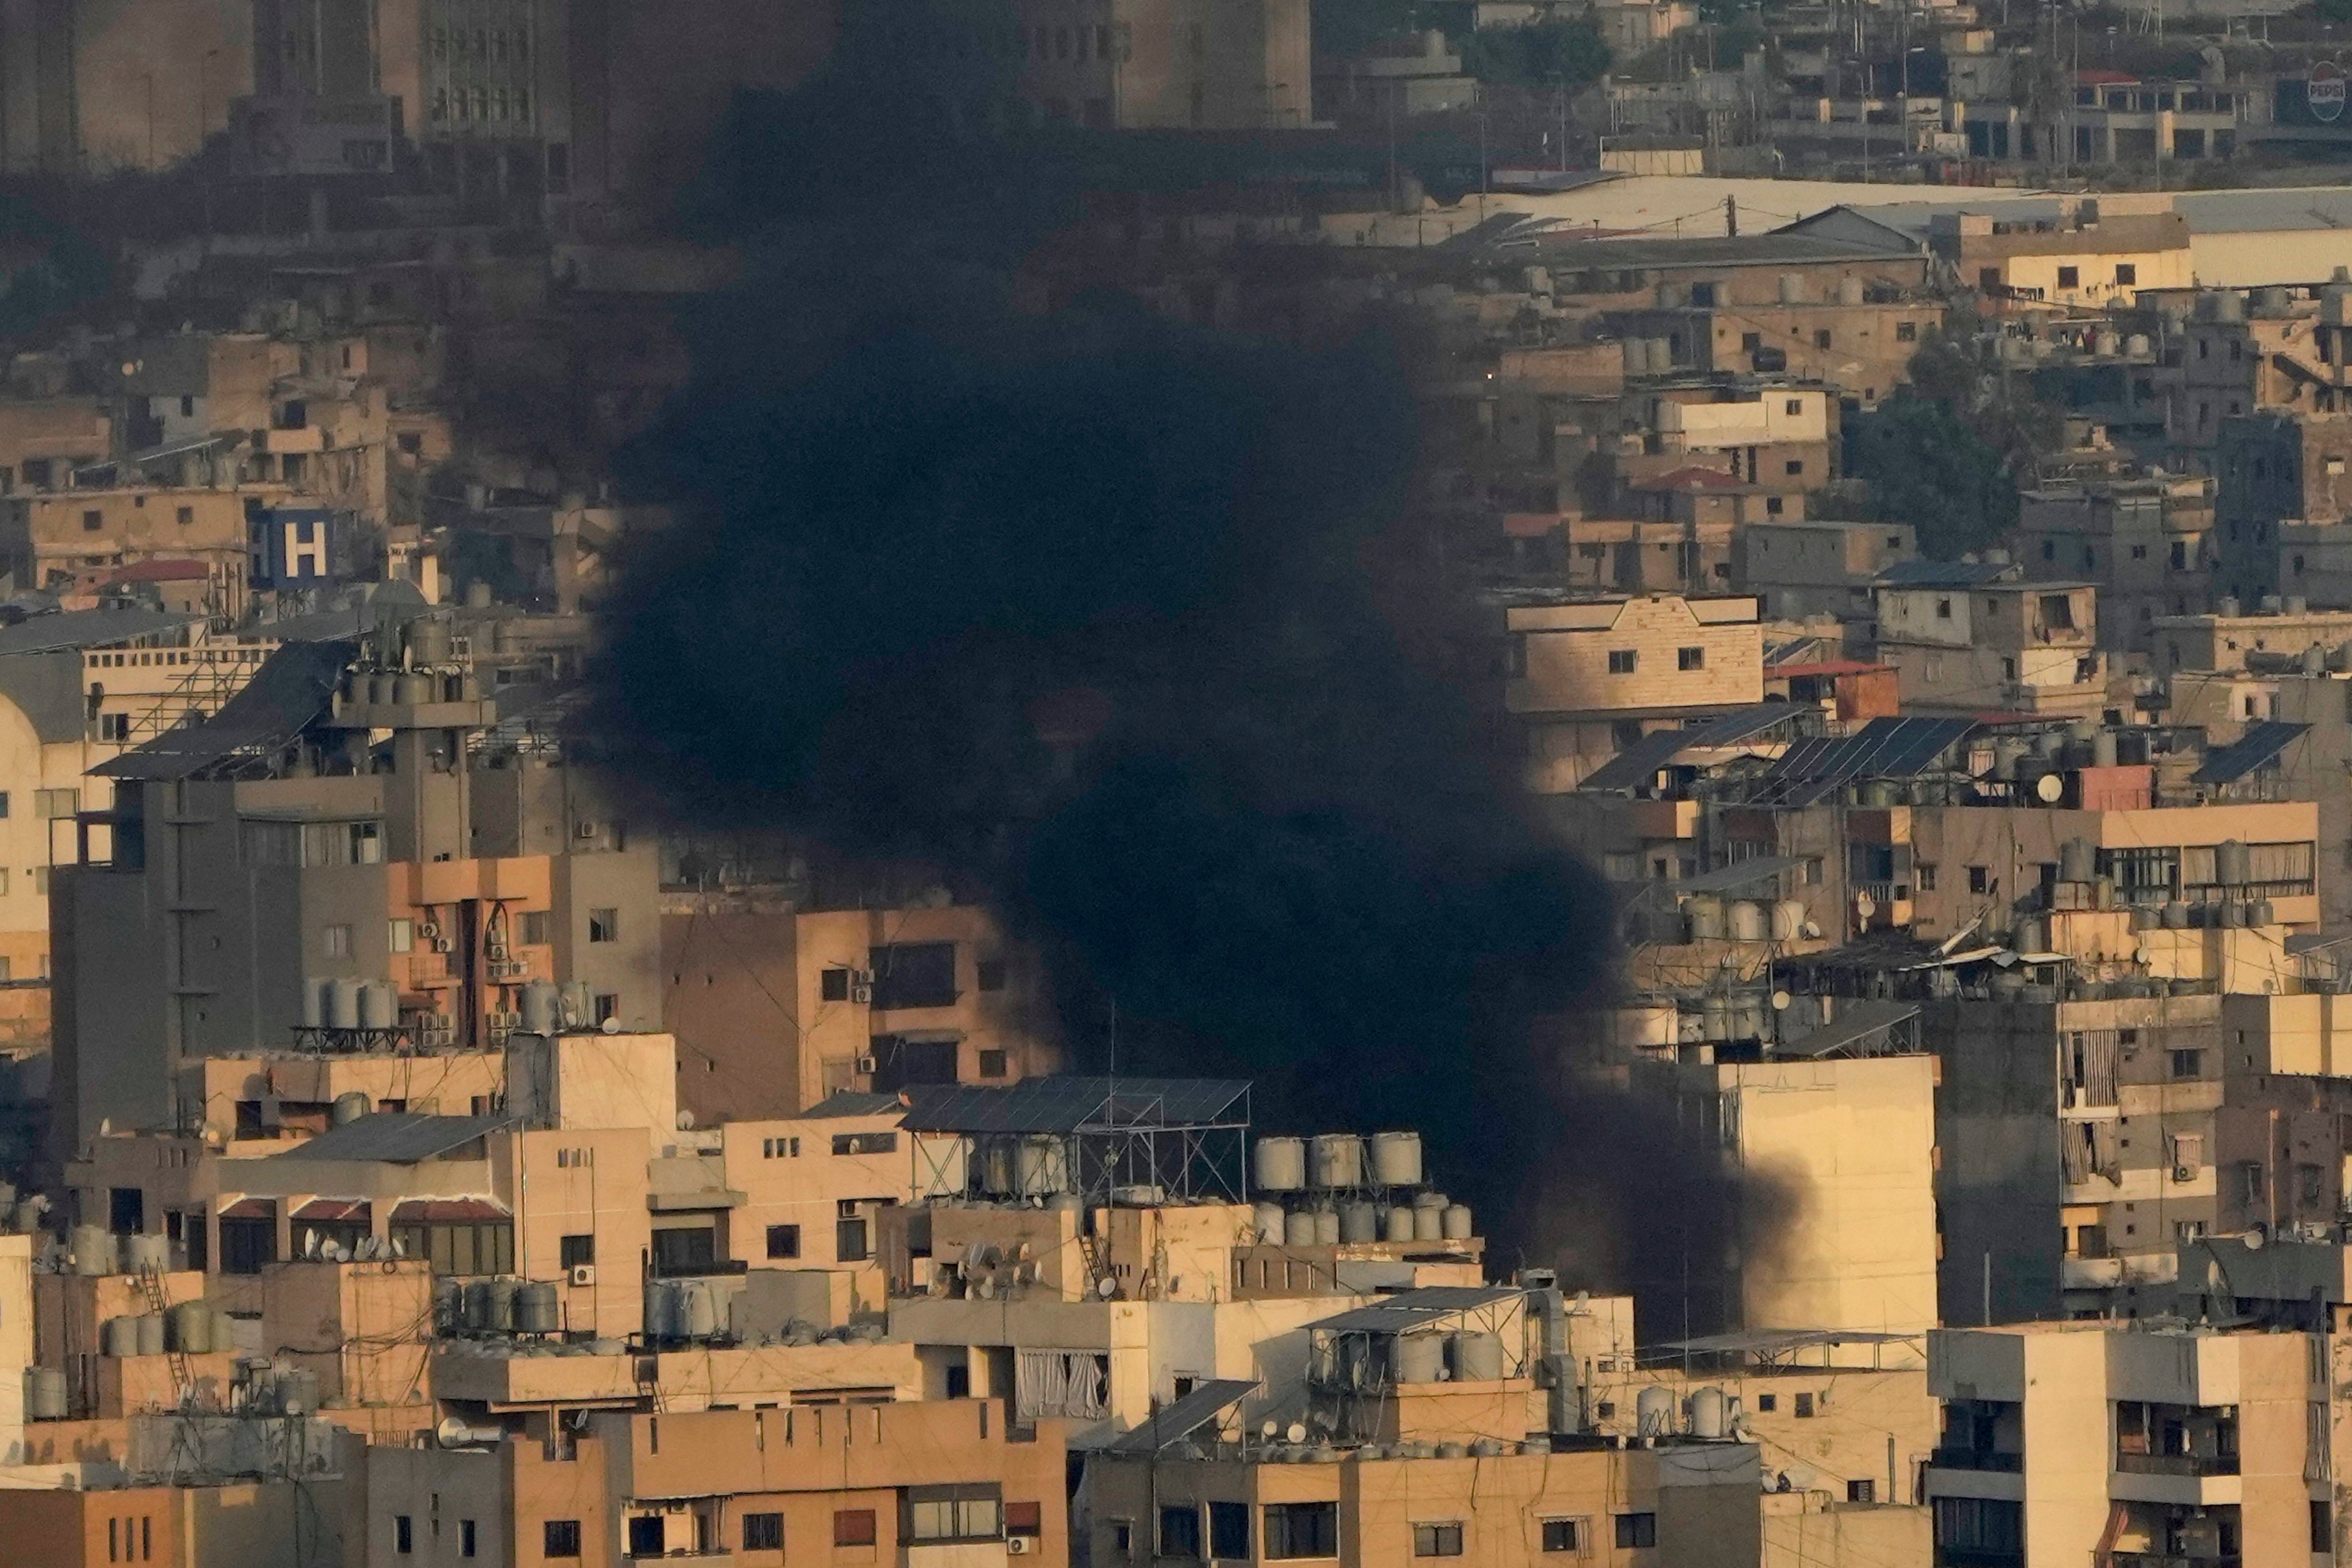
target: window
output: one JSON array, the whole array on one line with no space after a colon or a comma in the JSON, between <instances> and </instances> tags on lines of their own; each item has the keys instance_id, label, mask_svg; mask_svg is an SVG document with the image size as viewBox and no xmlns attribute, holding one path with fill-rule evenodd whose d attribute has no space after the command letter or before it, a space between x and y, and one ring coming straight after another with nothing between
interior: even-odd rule
<instances>
[{"instance_id":1,"label":"window","mask_svg":"<svg viewBox=\"0 0 2352 1568\"><path fill-rule=\"evenodd\" d=\"M1948 620L1952 618L1952 601L1947 597L1941 597L1937 600L1935 613L1937 619Z\"/></svg>"},{"instance_id":2,"label":"window","mask_svg":"<svg viewBox=\"0 0 2352 1568\"><path fill-rule=\"evenodd\" d=\"M1209 1504L1211 1557L1215 1560L1235 1562L1247 1560L1251 1555L1248 1505L1240 1502L1213 1501Z\"/></svg>"},{"instance_id":3,"label":"window","mask_svg":"<svg viewBox=\"0 0 2352 1568\"><path fill-rule=\"evenodd\" d=\"M2309 1506L2310 1535L2310 1549L2315 1554L2329 1553L2333 1549L2332 1508L2327 1500L2311 1500Z\"/></svg>"},{"instance_id":4,"label":"window","mask_svg":"<svg viewBox=\"0 0 2352 1568\"><path fill-rule=\"evenodd\" d=\"M666 1551L666 1531L662 1516L656 1513L631 1516L626 1522L627 1555L634 1558L660 1557Z\"/></svg>"},{"instance_id":5,"label":"window","mask_svg":"<svg viewBox=\"0 0 2352 1568\"><path fill-rule=\"evenodd\" d=\"M1113 1521L1110 1527L1114 1552L1123 1557L1131 1557L1133 1552L1133 1526L1130 1521Z\"/></svg>"},{"instance_id":6,"label":"window","mask_svg":"<svg viewBox=\"0 0 2352 1568\"><path fill-rule=\"evenodd\" d=\"M476 1521L467 1518L459 1521L460 1549L461 1557L470 1559L476 1557Z\"/></svg>"},{"instance_id":7,"label":"window","mask_svg":"<svg viewBox=\"0 0 2352 1568\"><path fill-rule=\"evenodd\" d=\"M782 1551L783 1544L783 1521L782 1512L761 1512L743 1514L741 1537L743 1549L747 1551Z\"/></svg>"},{"instance_id":8,"label":"window","mask_svg":"<svg viewBox=\"0 0 2352 1568\"><path fill-rule=\"evenodd\" d=\"M1968 869L1968 890L1973 894L1984 894L1990 890L1990 879L1988 868L1980 866L1969 866Z\"/></svg>"},{"instance_id":9,"label":"window","mask_svg":"<svg viewBox=\"0 0 2352 1568\"><path fill-rule=\"evenodd\" d=\"M1976 1553L2021 1560L2023 1546L2021 1501L1970 1498L1937 1498L1934 1503L1934 1542L1940 1552L1955 1554Z\"/></svg>"},{"instance_id":10,"label":"window","mask_svg":"<svg viewBox=\"0 0 2352 1568\"><path fill-rule=\"evenodd\" d=\"M414 922L409 917L393 918L389 922L388 930L389 950L399 954L414 951Z\"/></svg>"},{"instance_id":11,"label":"window","mask_svg":"<svg viewBox=\"0 0 2352 1568\"><path fill-rule=\"evenodd\" d=\"M593 943L616 942L618 931L618 912L616 908L591 909L589 915L588 941Z\"/></svg>"},{"instance_id":12,"label":"window","mask_svg":"<svg viewBox=\"0 0 2352 1568\"><path fill-rule=\"evenodd\" d=\"M1895 331L1896 341L1904 342L1912 342L1917 340L1917 322L1909 321L1896 322Z\"/></svg>"},{"instance_id":13,"label":"window","mask_svg":"<svg viewBox=\"0 0 2352 1568\"><path fill-rule=\"evenodd\" d=\"M835 1511L833 1526L834 1544L838 1547L876 1545L877 1541L877 1516L873 1510L844 1510Z\"/></svg>"},{"instance_id":14,"label":"window","mask_svg":"<svg viewBox=\"0 0 2352 1568\"><path fill-rule=\"evenodd\" d=\"M1815 1395L1810 1391L1799 1392L1794 1394L1794 1415L1799 1418L1812 1418L1815 1415Z\"/></svg>"},{"instance_id":15,"label":"window","mask_svg":"<svg viewBox=\"0 0 2352 1568\"><path fill-rule=\"evenodd\" d=\"M836 1156L889 1153L897 1151L898 1135L894 1131L884 1131L835 1135L831 1142L831 1152Z\"/></svg>"},{"instance_id":16,"label":"window","mask_svg":"<svg viewBox=\"0 0 2352 1568\"><path fill-rule=\"evenodd\" d=\"M1005 988L1006 964L1004 959L980 959L976 964L978 989L984 993L1001 992Z\"/></svg>"},{"instance_id":17,"label":"window","mask_svg":"<svg viewBox=\"0 0 2352 1568\"><path fill-rule=\"evenodd\" d=\"M872 951L872 964L875 974L872 1005L878 1009L953 1006L959 994L955 982L955 945L950 942L886 944Z\"/></svg>"},{"instance_id":18,"label":"window","mask_svg":"<svg viewBox=\"0 0 2352 1568\"><path fill-rule=\"evenodd\" d=\"M1619 1548L1654 1548L1656 1544L1656 1516L1654 1512L1620 1513L1614 1516L1615 1543Z\"/></svg>"},{"instance_id":19,"label":"window","mask_svg":"<svg viewBox=\"0 0 2352 1568\"><path fill-rule=\"evenodd\" d=\"M2080 288L2079 268L2071 266L2060 266L2056 271L2056 287L2062 289L2071 289Z\"/></svg>"},{"instance_id":20,"label":"window","mask_svg":"<svg viewBox=\"0 0 2352 1568\"><path fill-rule=\"evenodd\" d=\"M1265 1505L1263 1556L1267 1560L1289 1560L1339 1556L1337 1502L1304 1502Z\"/></svg>"},{"instance_id":21,"label":"window","mask_svg":"<svg viewBox=\"0 0 2352 1568\"><path fill-rule=\"evenodd\" d=\"M2261 1203L2264 1200L2266 1190L2265 1170L2262 1163L2255 1161L2245 1161L2239 1163L2239 1182L2242 1202L2249 1205Z\"/></svg>"},{"instance_id":22,"label":"window","mask_svg":"<svg viewBox=\"0 0 2352 1568\"><path fill-rule=\"evenodd\" d=\"M1002 1049L981 1050L978 1054L978 1070L980 1078L993 1079L1006 1078L1008 1069L1007 1053Z\"/></svg>"},{"instance_id":23,"label":"window","mask_svg":"<svg viewBox=\"0 0 2352 1568\"><path fill-rule=\"evenodd\" d=\"M835 967L823 970L820 978L820 998L825 1002L847 1002L850 996L851 985L851 972L846 968Z\"/></svg>"},{"instance_id":24,"label":"window","mask_svg":"<svg viewBox=\"0 0 2352 1568\"><path fill-rule=\"evenodd\" d=\"M1712 282L1696 282L1690 286L1689 302L1694 308L1711 308L1717 304L1717 285Z\"/></svg>"},{"instance_id":25,"label":"window","mask_svg":"<svg viewBox=\"0 0 2352 1568\"><path fill-rule=\"evenodd\" d=\"M1581 1520L1574 1519L1550 1519L1540 1521L1540 1549L1546 1552L1574 1552L1583 1550L1584 1532Z\"/></svg>"},{"instance_id":26,"label":"window","mask_svg":"<svg viewBox=\"0 0 2352 1568\"><path fill-rule=\"evenodd\" d=\"M2203 1053L2200 1048L2174 1049L2170 1054L2170 1075L2177 1079L2192 1079L2201 1078Z\"/></svg>"},{"instance_id":27,"label":"window","mask_svg":"<svg viewBox=\"0 0 2352 1568\"><path fill-rule=\"evenodd\" d=\"M860 1218L841 1218L836 1221L836 1260L845 1263L865 1261L869 1256L866 1220Z\"/></svg>"},{"instance_id":28,"label":"window","mask_svg":"<svg viewBox=\"0 0 2352 1568\"><path fill-rule=\"evenodd\" d=\"M1457 1557L1463 1555L1463 1526L1458 1521L1440 1523L1417 1523L1413 1525L1413 1554L1416 1558Z\"/></svg>"},{"instance_id":29,"label":"window","mask_svg":"<svg viewBox=\"0 0 2352 1568\"><path fill-rule=\"evenodd\" d=\"M1804 471L1804 462L1801 459L1788 459L1784 465L1784 470L1787 475L1793 476L1801 476Z\"/></svg>"},{"instance_id":30,"label":"window","mask_svg":"<svg viewBox=\"0 0 2352 1568\"><path fill-rule=\"evenodd\" d=\"M617 1016L620 1010L620 1000L616 993L597 993L592 998L593 1023L600 1026Z\"/></svg>"},{"instance_id":31,"label":"window","mask_svg":"<svg viewBox=\"0 0 2352 1568\"><path fill-rule=\"evenodd\" d=\"M1827 350L1832 346L1832 334L1830 329L1824 328L1814 331L1814 345L1817 349Z\"/></svg>"},{"instance_id":32,"label":"window","mask_svg":"<svg viewBox=\"0 0 2352 1568\"><path fill-rule=\"evenodd\" d=\"M518 942L521 944L539 946L551 945L552 939L552 920L551 910L526 910L520 915Z\"/></svg>"},{"instance_id":33,"label":"window","mask_svg":"<svg viewBox=\"0 0 2352 1568\"><path fill-rule=\"evenodd\" d=\"M2117 286L2134 286L2137 281L2137 270L2136 264L2126 263L2118 263L2115 269L2115 281Z\"/></svg>"},{"instance_id":34,"label":"window","mask_svg":"<svg viewBox=\"0 0 2352 1568\"><path fill-rule=\"evenodd\" d=\"M1856 1503L1875 1503L1875 1485L1874 1479L1860 1479L1847 1480L1847 1501Z\"/></svg>"},{"instance_id":35,"label":"window","mask_svg":"<svg viewBox=\"0 0 2352 1568\"><path fill-rule=\"evenodd\" d=\"M1623 675L1634 673L1637 667L1638 654L1635 649L1610 650L1608 657L1608 672L1613 675Z\"/></svg>"},{"instance_id":36,"label":"window","mask_svg":"<svg viewBox=\"0 0 2352 1568\"><path fill-rule=\"evenodd\" d=\"M1677 668L1682 671L1704 670L1706 664L1706 649L1702 647L1685 647L1677 649Z\"/></svg>"},{"instance_id":37,"label":"window","mask_svg":"<svg viewBox=\"0 0 2352 1568\"><path fill-rule=\"evenodd\" d=\"M37 815L43 819L55 820L74 816L79 811L79 792L78 788L37 790L36 795Z\"/></svg>"},{"instance_id":38,"label":"window","mask_svg":"<svg viewBox=\"0 0 2352 1568\"><path fill-rule=\"evenodd\" d=\"M1768 1393L1757 1395L1757 1408L1761 1413L1771 1413L1777 1409L1777 1394Z\"/></svg>"},{"instance_id":39,"label":"window","mask_svg":"<svg viewBox=\"0 0 2352 1568\"><path fill-rule=\"evenodd\" d=\"M350 957L352 950L352 927L347 923L332 923L324 927L322 932L322 949L327 957Z\"/></svg>"},{"instance_id":40,"label":"window","mask_svg":"<svg viewBox=\"0 0 2352 1568\"><path fill-rule=\"evenodd\" d=\"M102 512L97 510L86 510L81 514L82 527L85 531L100 531L103 524Z\"/></svg>"},{"instance_id":41,"label":"window","mask_svg":"<svg viewBox=\"0 0 2352 1568\"><path fill-rule=\"evenodd\" d=\"M593 1234L562 1235L559 1239L560 1266L567 1271L577 1267L591 1266L595 1262L595 1239Z\"/></svg>"},{"instance_id":42,"label":"window","mask_svg":"<svg viewBox=\"0 0 2352 1568\"><path fill-rule=\"evenodd\" d=\"M775 1225L766 1227L766 1256L772 1259L797 1259L801 1255L801 1228L797 1224L788 1225Z\"/></svg>"},{"instance_id":43,"label":"window","mask_svg":"<svg viewBox=\"0 0 2352 1568\"><path fill-rule=\"evenodd\" d=\"M2297 1200L2299 1207L2305 1210L2316 1209L2323 1205L2325 1197L2325 1180L2322 1166L2305 1163L2297 1165Z\"/></svg>"},{"instance_id":44,"label":"window","mask_svg":"<svg viewBox=\"0 0 2352 1568\"><path fill-rule=\"evenodd\" d=\"M412 1517L407 1515L396 1515L394 1521L394 1552L400 1554L410 1554L414 1552L413 1523Z\"/></svg>"},{"instance_id":45,"label":"window","mask_svg":"<svg viewBox=\"0 0 2352 1568\"><path fill-rule=\"evenodd\" d=\"M1158 1556L1195 1562L1201 1558L1201 1521L1198 1510L1191 1506L1161 1507L1160 1511Z\"/></svg>"},{"instance_id":46,"label":"window","mask_svg":"<svg viewBox=\"0 0 2352 1568\"><path fill-rule=\"evenodd\" d=\"M908 1536L915 1542L992 1541L1003 1538L1002 1507L994 1484L910 1487L906 1516Z\"/></svg>"}]
</instances>

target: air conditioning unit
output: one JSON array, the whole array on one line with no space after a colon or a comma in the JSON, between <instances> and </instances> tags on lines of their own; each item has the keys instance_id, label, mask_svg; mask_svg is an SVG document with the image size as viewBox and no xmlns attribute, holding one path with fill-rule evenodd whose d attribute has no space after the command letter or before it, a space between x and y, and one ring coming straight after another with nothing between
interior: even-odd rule
<instances>
[{"instance_id":1,"label":"air conditioning unit","mask_svg":"<svg viewBox=\"0 0 2352 1568\"><path fill-rule=\"evenodd\" d=\"M454 951L453 940L446 938L436 938L433 942L433 948L435 952L446 954Z\"/></svg>"},{"instance_id":2,"label":"air conditioning unit","mask_svg":"<svg viewBox=\"0 0 2352 1568\"><path fill-rule=\"evenodd\" d=\"M872 1055L861 1055L856 1059L856 1070L863 1074L871 1075L878 1070L878 1064L876 1057Z\"/></svg>"},{"instance_id":3,"label":"air conditioning unit","mask_svg":"<svg viewBox=\"0 0 2352 1568\"><path fill-rule=\"evenodd\" d=\"M417 935L427 942L437 940L440 936L440 929L436 922L430 921L425 921L417 927Z\"/></svg>"},{"instance_id":4,"label":"air conditioning unit","mask_svg":"<svg viewBox=\"0 0 2352 1568\"><path fill-rule=\"evenodd\" d=\"M2179 1183L2187 1183L2194 1181L2197 1175L2197 1168L2188 1165L2176 1165L2173 1169L2173 1179Z\"/></svg>"},{"instance_id":5,"label":"air conditioning unit","mask_svg":"<svg viewBox=\"0 0 2352 1568\"><path fill-rule=\"evenodd\" d=\"M873 989L871 985L853 985L850 990L850 1001L856 1005L871 1005L873 1000Z\"/></svg>"},{"instance_id":6,"label":"air conditioning unit","mask_svg":"<svg viewBox=\"0 0 2352 1568\"><path fill-rule=\"evenodd\" d=\"M575 837L582 839L588 839L595 837L598 832L598 825L592 820L583 820L576 823L574 828Z\"/></svg>"},{"instance_id":7,"label":"air conditioning unit","mask_svg":"<svg viewBox=\"0 0 2352 1568\"><path fill-rule=\"evenodd\" d=\"M1005 1552L1009 1555L1022 1555L1030 1554L1034 1549L1034 1538L1015 1535L1007 1537L1004 1543Z\"/></svg>"},{"instance_id":8,"label":"air conditioning unit","mask_svg":"<svg viewBox=\"0 0 2352 1568\"><path fill-rule=\"evenodd\" d=\"M868 969L852 969L851 973L851 982L854 986L872 987L876 978L875 971Z\"/></svg>"},{"instance_id":9,"label":"air conditioning unit","mask_svg":"<svg viewBox=\"0 0 2352 1568\"><path fill-rule=\"evenodd\" d=\"M508 947L504 942L494 940L487 944L488 956L494 960L504 960L508 955Z\"/></svg>"},{"instance_id":10,"label":"air conditioning unit","mask_svg":"<svg viewBox=\"0 0 2352 1568\"><path fill-rule=\"evenodd\" d=\"M592 1286L595 1281L595 1270L593 1265L581 1264L572 1266L569 1272L569 1281L571 1285L577 1287Z\"/></svg>"}]
</instances>

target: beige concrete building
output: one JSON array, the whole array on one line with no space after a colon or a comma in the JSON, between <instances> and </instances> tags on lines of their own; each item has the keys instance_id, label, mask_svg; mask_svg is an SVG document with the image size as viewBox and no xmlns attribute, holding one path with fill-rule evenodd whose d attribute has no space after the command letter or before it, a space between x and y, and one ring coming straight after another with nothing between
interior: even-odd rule
<instances>
[{"instance_id":1,"label":"beige concrete building","mask_svg":"<svg viewBox=\"0 0 2352 1568\"><path fill-rule=\"evenodd\" d=\"M1756 595L1761 615L1785 620L1825 614L1845 620L1868 621L1875 616L1874 582L1886 569L1916 557L1916 535L1910 525L1810 520L1757 522L1737 530L1731 544L1732 581L1738 592Z\"/></svg>"},{"instance_id":2,"label":"beige concrete building","mask_svg":"<svg viewBox=\"0 0 2352 1568\"><path fill-rule=\"evenodd\" d=\"M1055 1423L1013 1427L995 1401L959 1400L594 1415L554 1442L510 1441L454 1448L371 1447L367 1458L367 1561L444 1565L475 1561L514 1568L567 1560L598 1563L680 1556L768 1565L807 1558L835 1562L975 1561L1026 1553L1053 1563L1067 1560L1064 1446Z\"/></svg>"},{"instance_id":3,"label":"beige concrete building","mask_svg":"<svg viewBox=\"0 0 2352 1568\"><path fill-rule=\"evenodd\" d=\"M2021 583L2019 569L2005 562L1945 563L1921 561L1891 568L1880 577L1877 589L1877 658L1896 668L1906 705L1917 710L1971 712L2002 710L2073 718L2097 717L2107 704L2106 662L2097 645L2098 604L2095 586L2080 581Z\"/></svg>"},{"instance_id":4,"label":"beige concrete building","mask_svg":"<svg viewBox=\"0 0 2352 1568\"><path fill-rule=\"evenodd\" d=\"M1048 116L1105 129L1230 130L1302 128L1312 121L1313 71L1307 6L1298 0L1118 0L1083 14L1034 2L1014 8L1022 26L1021 47L1013 59L1019 95Z\"/></svg>"},{"instance_id":5,"label":"beige concrete building","mask_svg":"<svg viewBox=\"0 0 2352 1568\"><path fill-rule=\"evenodd\" d=\"M1969 212L1933 214L1928 222L1929 247L1969 285L1987 296L2078 306L2129 303L2139 290L2185 288L2192 280L2189 223L2184 216L2172 210L2169 196L2105 194L2064 202L2059 219L2007 220Z\"/></svg>"},{"instance_id":6,"label":"beige concrete building","mask_svg":"<svg viewBox=\"0 0 2352 1568\"><path fill-rule=\"evenodd\" d=\"M1058 1060L1055 1023L1035 955L1006 935L990 910L947 902L854 909L762 910L736 907L730 900L681 892L669 895L662 926L667 1022L681 1044L680 1101L704 1121L793 1116L841 1090L893 1092L909 1084L965 1082L1003 1085L1053 1070Z\"/></svg>"},{"instance_id":7,"label":"beige concrete building","mask_svg":"<svg viewBox=\"0 0 2352 1568\"><path fill-rule=\"evenodd\" d=\"M2193 477L2154 476L2046 487L2022 491L2019 522L2009 542L2027 582L2090 582L2096 589L2099 647L2110 652L2150 652L2157 619L2201 613L2209 602L2214 565L2212 481Z\"/></svg>"},{"instance_id":8,"label":"beige concrete building","mask_svg":"<svg viewBox=\"0 0 2352 1568\"><path fill-rule=\"evenodd\" d=\"M0 561L20 587L43 588L58 576L69 582L81 571L153 560L198 561L206 568L206 613L235 617L247 610L249 562L245 494L235 489L135 489L44 492L16 496L0 510Z\"/></svg>"},{"instance_id":9,"label":"beige concrete building","mask_svg":"<svg viewBox=\"0 0 2352 1568\"><path fill-rule=\"evenodd\" d=\"M1539 794L1564 791L1652 727L1758 702L1762 699L1762 637L1753 597L1696 599L1659 595L1635 599L1513 604L1502 615L1507 662L1504 698L1507 711L1521 716L1528 735L1528 784Z\"/></svg>"},{"instance_id":10,"label":"beige concrete building","mask_svg":"<svg viewBox=\"0 0 2352 1568\"><path fill-rule=\"evenodd\" d=\"M1930 1387L1946 1404L1946 1436L1927 1475L1939 1561L2062 1561L2090 1556L2298 1563L2332 1550L2330 1469L2326 1448L2329 1367L2320 1342L2311 1335L2116 1326L2089 1321L1940 1331L1930 1336Z\"/></svg>"}]
</instances>

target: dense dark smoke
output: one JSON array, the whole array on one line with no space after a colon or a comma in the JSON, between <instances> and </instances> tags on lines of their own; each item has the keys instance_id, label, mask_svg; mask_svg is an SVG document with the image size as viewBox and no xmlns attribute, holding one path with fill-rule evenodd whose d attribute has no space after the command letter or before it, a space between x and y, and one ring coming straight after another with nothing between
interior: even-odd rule
<instances>
[{"instance_id":1,"label":"dense dark smoke","mask_svg":"<svg viewBox=\"0 0 2352 1568\"><path fill-rule=\"evenodd\" d=\"M614 599L596 731L625 768L695 822L785 826L844 857L916 863L983 892L1047 958L1075 1069L1102 1069L1115 1032L1120 1072L1250 1077L1262 1126L1423 1130L1438 1179L1484 1207L1486 1234L1564 1249L1592 1268L1627 1261L1613 1239L1647 1224L1642 1172L1677 1162L1625 1136L1672 1131L1583 1100L1537 1023L1576 1008L1605 970L1611 910L1604 886L1534 823L1473 695L1494 673L1464 676L1442 659L1443 590L1400 521L1419 442L1407 379L1377 333L1313 351L1174 324L1110 294L1048 313L1016 313L953 243L918 251L956 260L933 271L908 258L903 206L886 223L861 210L802 247L773 235L748 285L698 321L698 379L639 455L631 486L677 504L678 526L638 549ZM1717 1256L1722 1194L1677 1190L1674 1226L1700 1213ZM772 208L738 191L752 230ZM734 157L730 190L762 160Z\"/></svg>"}]
</instances>

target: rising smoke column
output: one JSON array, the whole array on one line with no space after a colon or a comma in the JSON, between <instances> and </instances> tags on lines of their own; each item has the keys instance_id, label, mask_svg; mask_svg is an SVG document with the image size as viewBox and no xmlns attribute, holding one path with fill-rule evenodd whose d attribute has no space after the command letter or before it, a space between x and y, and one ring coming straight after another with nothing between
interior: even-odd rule
<instances>
[{"instance_id":1,"label":"rising smoke column","mask_svg":"<svg viewBox=\"0 0 2352 1568\"><path fill-rule=\"evenodd\" d=\"M1420 637L1439 587L1397 527L1419 440L1404 374L1376 337L1318 353L1172 324L1112 295L1043 315L1009 310L1002 273L936 232L914 243L867 211L759 258L746 285L697 318L698 374L625 475L633 492L673 502L677 526L638 543L609 607L593 734L623 773L696 824L786 826L845 858L913 862L985 893L1048 960L1075 1070L1101 1070L1115 1003L1120 1072L1250 1077L1262 1127L1423 1131L1435 1176L1479 1208L1501 1265L1560 1257L1596 1287L1638 1277L1636 1236L1678 1237L1682 1256L1721 1252L1718 1167L1673 1152L1676 1131L1568 1071L1580 1042L1540 1039L1535 1026L1587 1000L1608 964L1611 905L1603 884L1534 822L1472 699L1489 673L1453 674Z\"/></svg>"}]
</instances>

